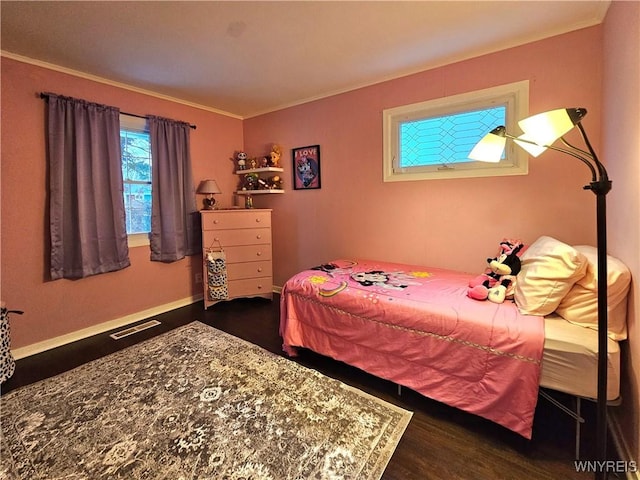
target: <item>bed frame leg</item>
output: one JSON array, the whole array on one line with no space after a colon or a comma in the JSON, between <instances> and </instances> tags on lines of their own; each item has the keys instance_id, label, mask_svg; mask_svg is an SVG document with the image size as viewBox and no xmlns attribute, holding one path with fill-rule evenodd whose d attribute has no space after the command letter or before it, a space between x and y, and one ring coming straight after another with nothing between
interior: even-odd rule
<instances>
[{"instance_id":1,"label":"bed frame leg","mask_svg":"<svg viewBox=\"0 0 640 480\"><path fill-rule=\"evenodd\" d=\"M581 397L576 396L576 412L573 411L551 396L543 390L539 391L540 396L544 398L552 404L571 417L575 420L576 427L575 430L575 460L580 460L580 448L581 428L581 424L585 422L585 419L581 415Z\"/></svg>"},{"instance_id":2,"label":"bed frame leg","mask_svg":"<svg viewBox=\"0 0 640 480\"><path fill-rule=\"evenodd\" d=\"M584 420L581 416L581 399L578 395L576 398L576 411L575 420L576 426L575 449L575 459L579 461L580 457L581 424Z\"/></svg>"}]
</instances>

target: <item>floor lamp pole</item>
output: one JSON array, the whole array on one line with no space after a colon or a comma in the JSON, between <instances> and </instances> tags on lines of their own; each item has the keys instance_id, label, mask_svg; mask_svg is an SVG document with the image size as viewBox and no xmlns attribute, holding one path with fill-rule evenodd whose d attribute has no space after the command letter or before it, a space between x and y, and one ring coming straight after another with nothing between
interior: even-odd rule
<instances>
[{"instance_id":1,"label":"floor lamp pole","mask_svg":"<svg viewBox=\"0 0 640 480\"><path fill-rule=\"evenodd\" d=\"M609 179L606 169L600 161L590 143L582 124L578 121L576 125L589 151L589 155L595 166L593 173L597 172L592 181L585 189L589 189L596 195L597 203L596 207L597 223L597 248L598 328L598 375L596 432L596 458L597 462L595 480L606 480L608 476L606 460L607 461L608 424L607 415L608 359L608 290L607 245L606 195L612 189L612 183Z\"/></svg>"},{"instance_id":2,"label":"floor lamp pole","mask_svg":"<svg viewBox=\"0 0 640 480\"><path fill-rule=\"evenodd\" d=\"M608 346L608 316L607 251L606 214L606 195L612 184L606 179L599 182L592 182L591 187L597 198L597 242L598 282L598 377L597 404L597 436L596 440L597 458L596 480L606 480L607 476L606 465L607 455L608 426L607 422Z\"/></svg>"}]
</instances>

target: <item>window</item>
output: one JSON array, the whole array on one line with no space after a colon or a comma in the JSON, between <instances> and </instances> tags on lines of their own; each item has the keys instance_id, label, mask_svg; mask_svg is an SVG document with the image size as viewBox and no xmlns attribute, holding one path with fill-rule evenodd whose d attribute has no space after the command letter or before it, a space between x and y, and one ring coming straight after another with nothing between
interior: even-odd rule
<instances>
[{"instance_id":1,"label":"window","mask_svg":"<svg viewBox=\"0 0 640 480\"><path fill-rule=\"evenodd\" d=\"M124 200L126 216L126 230L129 237L129 246L133 246L149 244L148 234L151 230L151 203L152 187L151 182L152 164L150 138L145 119L122 114L120 114L120 131L123 179L124 187Z\"/></svg>"},{"instance_id":2,"label":"window","mask_svg":"<svg viewBox=\"0 0 640 480\"><path fill-rule=\"evenodd\" d=\"M383 110L384 182L399 181L526 174L528 170L528 155L509 141L504 158L497 164L479 162L468 159L468 154L476 143L487 133L497 126L504 125L508 131L517 131L516 120L528 116L528 81L524 81L479 91Z\"/></svg>"}]
</instances>

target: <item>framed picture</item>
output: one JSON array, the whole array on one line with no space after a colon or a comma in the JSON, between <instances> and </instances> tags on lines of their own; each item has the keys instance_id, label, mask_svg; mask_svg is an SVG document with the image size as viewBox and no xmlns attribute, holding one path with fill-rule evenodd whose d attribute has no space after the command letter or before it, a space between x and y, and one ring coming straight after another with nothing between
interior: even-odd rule
<instances>
[{"instance_id":1,"label":"framed picture","mask_svg":"<svg viewBox=\"0 0 640 480\"><path fill-rule=\"evenodd\" d=\"M298 190L321 189L320 162L320 145L313 145L311 146L301 147L292 149L293 170L294 180L294 189Z\"/></svg>"}]
</instances>

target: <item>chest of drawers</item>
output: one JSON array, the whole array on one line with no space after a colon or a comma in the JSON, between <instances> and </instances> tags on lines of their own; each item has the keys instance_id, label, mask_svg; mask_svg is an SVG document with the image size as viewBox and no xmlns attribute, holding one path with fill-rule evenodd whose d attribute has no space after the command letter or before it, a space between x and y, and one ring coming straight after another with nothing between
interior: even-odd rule
<instances>
[{"instance_id":1,"label":"chest of drawers","mask_svg":"<svg viewBox=\"0 0 640 480\"><path fill-rule=\"evenodd\" d=\"M239 209L237 210L221 210L201 211L203 255L203 280L205 309L219 301L210 297L209 293L206 260L207 249L217 249L221 246L226 255L228 299L243 297L260 297L272 299L272 254L271 209Z\"/></svg>"}]
</instances>

